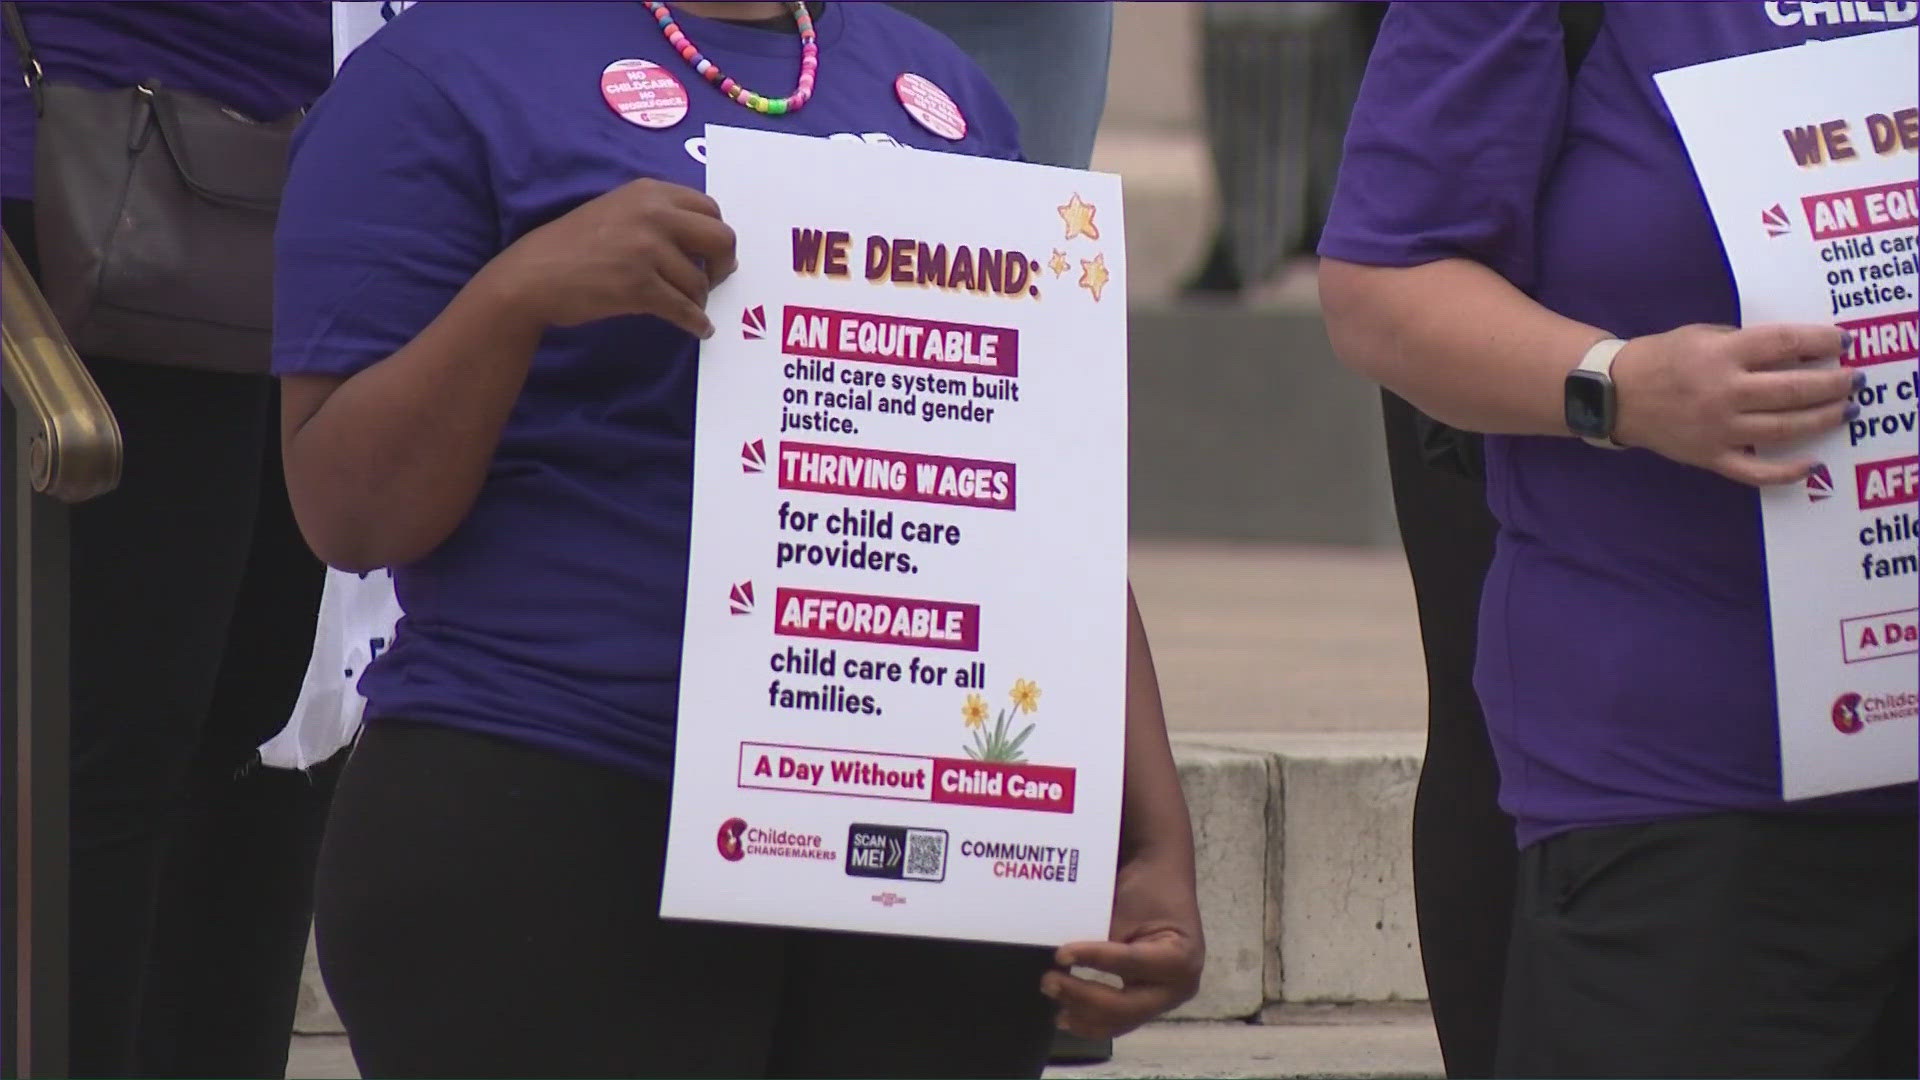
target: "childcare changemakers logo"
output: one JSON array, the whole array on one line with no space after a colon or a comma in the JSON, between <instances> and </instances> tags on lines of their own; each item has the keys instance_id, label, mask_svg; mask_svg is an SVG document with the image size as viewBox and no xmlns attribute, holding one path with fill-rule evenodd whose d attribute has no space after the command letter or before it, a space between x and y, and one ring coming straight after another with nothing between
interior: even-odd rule
<instances>
[{"instance_id":1,"label":"childcare changemakers logo","mask_svg":"<svg viewBox=\"0 0 1920 1080\"><path fill-rule=\"evenodd\" d=\"M826 845L821 835L751 826L742 818L730 818L721 824L716 837L716 847L721 857L730 862L740 862L748 856L794 858L828 861L836 861L839 853Z\"/></svg>"},{"instance_id":2,"label":"childcare changemakers logo","mask_svg":"<svg viewBox=\"0 0 1920 1080\"><path fill-rule=\"evenodd\" d=\"M1920 695L1910 692L1866 696L1848 691L1837 698L1831 709L1831 719L1836 729L1845 735L1857 734L1870 724L1895 720L1912 719L1920 714Z\"/></svg>"},{"instance_id":3,"label":"childcare changemakers logo","mask_svg":"<svg viewBox=\"0 0 1920 1080\"><path fill-rule=\"evenodd\" d=\"M996 840L969 840L962 841L959 852L963 858L990 861L992 874L997 878L1058 883L1063 884L1077 881L1080 851L1073 847L1012 842Z\"/></svg>"}]
</instances>

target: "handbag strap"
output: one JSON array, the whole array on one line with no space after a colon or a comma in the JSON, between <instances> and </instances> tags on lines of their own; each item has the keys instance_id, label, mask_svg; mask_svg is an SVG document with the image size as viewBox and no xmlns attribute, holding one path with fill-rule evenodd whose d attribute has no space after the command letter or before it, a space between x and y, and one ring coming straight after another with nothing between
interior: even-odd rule
<instances>
[{"instance_id":1,"label":"handbag strap","mask_svg":"<svg viewBox=\"0 0 1920 1080\"><path fill-rule=\"evenodd\" d=\"M11 0L4 0L0 5L0 20L3 20L7 35L13 39L22 66L23 78L33 97L36 114L43 112L43 91L44 71L31 46L17 4Z\"/></svg>"}]
</instances>

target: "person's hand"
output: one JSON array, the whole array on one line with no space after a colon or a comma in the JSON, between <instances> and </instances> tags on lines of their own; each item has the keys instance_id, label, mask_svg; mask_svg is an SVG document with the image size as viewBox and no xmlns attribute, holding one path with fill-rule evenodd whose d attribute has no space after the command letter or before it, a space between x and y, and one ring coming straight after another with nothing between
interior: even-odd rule
<instances>
[{"instance_id":1,"label":"person's hand","mask_svg":"<svg viewBox=\"0 0 1920 1080\"><path fill-rule=\"evenodd\" d=\"M714 332L704 310L710 290L735 269L735 237L712 198L691 188L648 178L627 183L524 235L497 258L488 271L501 278L507 297L543 326L573 326L614 316L641 314L656 316L704 339Z\"/></svg>"},{"instance_id":2,"label":"person's hand","mask_svg":"<svg viewBox=\"0 0 1920 1080\"><path fill-rule=\"evenodd\" d=\"M1850 396L1861 382L1853 371L1811 366L1841 356L1848 345L1844 331L1824 326L1768 325L1740 329L1695 325L1628 341L1615 358L1612 375L1617 396L1616 442L1652 450L1673 460L1707 469L1735 481L1759 487L1802 480L1815 462L1797 457L1760 457L1753 451L1800 441L1831 431L1859 413Z\"/></svg>"},{"instance_id":3,"label":"person's hand","mask_svg":"<svg viewBox=\"0 0 1920 1080\"><path fill-rule=\"evenodd\" d=\"M1133 1030L1190 999L1197 990L1204 962L1204 945L1191 873L1141 856L1121 865L1116 880L1114 908L1109 942L1074 942L1058 949L1055 960L1061 969L1047 972L1042 979L1041 991L1060 1005L1058 1026L1084 1038L1111 1038ZM1123 983L1119 989L1068 973L1071 967L1091 968L1117 977Z\"/></svg>"}]
</instances>

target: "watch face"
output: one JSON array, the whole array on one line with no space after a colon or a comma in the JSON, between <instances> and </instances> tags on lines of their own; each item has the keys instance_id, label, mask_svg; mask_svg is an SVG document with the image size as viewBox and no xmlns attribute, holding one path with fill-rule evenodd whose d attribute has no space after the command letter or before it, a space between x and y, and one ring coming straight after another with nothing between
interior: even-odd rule
<instances>
[{"instance_id":1,"label":"watch face","mask_svg":"<svg viewBox=\"0 0 1920 1080\"><path fill-rule=\"evenodd\" d=\"M1568 376L1565 383L1564 401L1565 421L1570 431L1579 436L1590 438L1602 439L1611 437L1614 418L1613 385L1606 376L1594 371L1575 371Z\"/></svg>"}]
</instances>

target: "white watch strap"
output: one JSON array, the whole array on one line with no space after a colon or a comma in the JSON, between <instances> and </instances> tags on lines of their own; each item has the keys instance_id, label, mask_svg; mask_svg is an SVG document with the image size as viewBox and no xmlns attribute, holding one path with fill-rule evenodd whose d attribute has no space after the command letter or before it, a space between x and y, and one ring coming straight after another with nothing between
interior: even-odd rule
<instances>
[{"instance_id":1,"label":"white watch strap","mask_svg":"<svg viewBox=\"0 0 1920 1080\"><path fill-rule=\"evenodd\" d=\"M1616 357L1626 344L1625 340L1609 338L1596 343L1586 352L1578 366L1579 370L1594 372L1604 375L1611 381L1611 371ZM1595 447L1617 450L1626 448L1609 438L1583 437L1583 441Z\"/></svg>"},{"instance_id":2,"label":"white watch strap","mask_svg":"<svg viewBox=\"0 0 1920 1080\"><path fill-rule=\"evenodd\" d=\"M1593 371L1610 376L1612 365L1619 352L1627 343L1622 339L1605 339L1591 346L1578 366L1582 370Z\"/></svg>"}]
</instances>

